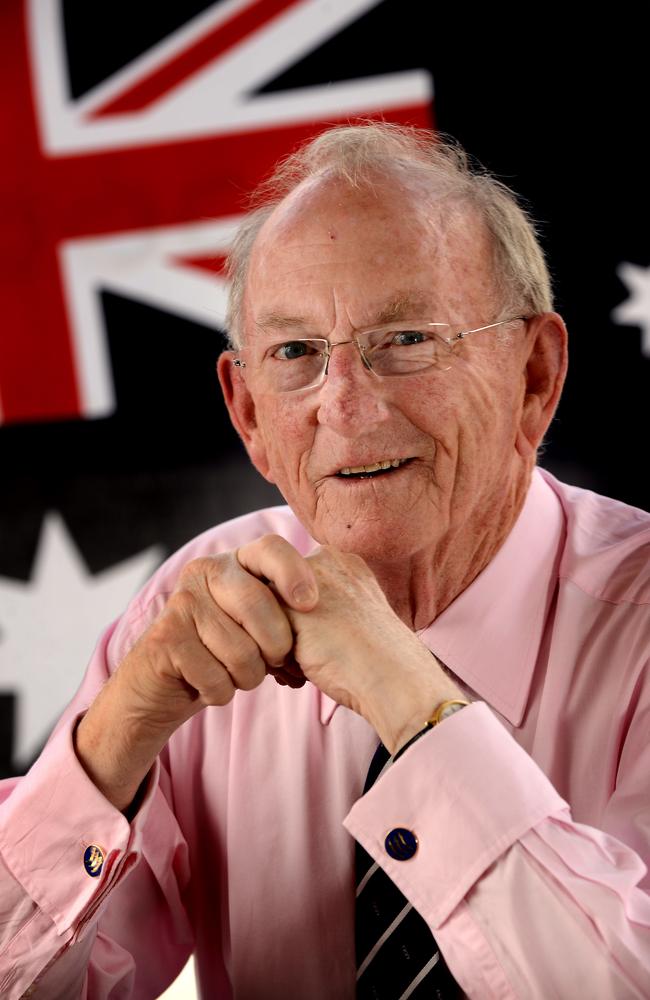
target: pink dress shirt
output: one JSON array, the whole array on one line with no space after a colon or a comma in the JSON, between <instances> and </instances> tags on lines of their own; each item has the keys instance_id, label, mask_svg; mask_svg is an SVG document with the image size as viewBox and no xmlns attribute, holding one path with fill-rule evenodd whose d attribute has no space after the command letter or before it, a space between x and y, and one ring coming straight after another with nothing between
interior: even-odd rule
<instances>
[{"instance_id":1,"label":"pink dress shirt","mask_svg":"<svg viewBox=\"0 0 650 1000\"><path fill-rule=\"evenodd\" d=\"M81 769L70 744L73 723L166 600L182 565L193 557L230 549L269 531L280 533L305 554L315 545L287 507L262 511L219 526L194 540L165 564L100 642L84 682L41 758L24 779L4 783L0 831L0 996L120 998L158 996L195 950L202 995L209 998L347 1000L355 990L353 837L360 841L428 922L454 975L470 998L650 998L650 906L646 861L650 853L649 514L558 482L537 470L521 516L491 564L421 636L477 700L413 744L364 797L361 789L378 738L367 723L308 684L298 692L277 686L270 677L254 692L239 692L226 708L209 708L176 732L150 776L145 799L132 824L104 800ZM399 825L416 832L420 848L410 861L393 861L384 850L385 833ZM87 876L82 855L94 843L108 856L99 879Z\"/></svg>"}]
</instances>

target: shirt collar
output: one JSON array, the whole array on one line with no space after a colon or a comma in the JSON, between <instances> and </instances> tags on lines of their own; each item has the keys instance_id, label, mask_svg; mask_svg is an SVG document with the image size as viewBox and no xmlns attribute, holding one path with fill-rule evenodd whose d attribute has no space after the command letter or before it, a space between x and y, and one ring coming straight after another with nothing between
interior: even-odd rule
<instances>
[{"instance_id":1,"label":"shirt collar","mask_svg":"<svg viewBox=\"0 0 650 1000\"><path fill-rule=\"evenodd\" d=\"M490 563L479 575L428 628L418 633L421 639L464 684L516 726L521 723L527 703L540 644L557 580L557 572L564 532L564 515L558 498L539 470L535 469L523 508L509 535ZM330 697L321 695L321 722L328 725L337 706Z\"/></svg>"}]
</instances>

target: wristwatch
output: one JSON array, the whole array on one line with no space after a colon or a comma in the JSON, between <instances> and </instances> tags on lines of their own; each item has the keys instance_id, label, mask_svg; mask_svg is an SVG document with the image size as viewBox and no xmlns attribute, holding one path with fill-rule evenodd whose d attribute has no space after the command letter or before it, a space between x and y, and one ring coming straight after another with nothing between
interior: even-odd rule
<instances>
[{"instance_id":1,"label":"wristwatch","mask_svg":"<svg viewBox=\"0 0 650 1000\"><path fill-rule=\"evenodd\" d=\"M423 729L416 734L402 747L394 754L393 761L397 760L412 744L445 719L450 717L461 709L469 705L469 701L461 699L452 699L443 702L437 707Z\"/></svg>"},{"instance_id":2,"label":"wristwatch","mask_svg":"<svg viewBox=\"0 0 650 1000\"><path fill-rule=\"evenodd\" d=\"M470 704L468 701L461 699L452 699L443 702L438 706L430 719L428 720L427 725L431 727L435 726L445 719L456 713L456 712Z\"/></svg>"}]
</instances>

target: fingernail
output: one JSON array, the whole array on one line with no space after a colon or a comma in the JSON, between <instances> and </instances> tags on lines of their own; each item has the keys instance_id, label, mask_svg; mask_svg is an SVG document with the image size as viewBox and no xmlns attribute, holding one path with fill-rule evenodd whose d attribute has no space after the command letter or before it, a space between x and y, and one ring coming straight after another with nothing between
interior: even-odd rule
<instances>
[{"instance_id":1,"label":"fingernail","mask_svg":"<svg viewBox=\"0 0 650 1000\"><path fill-rule=\"evenodd\" d=\"M309 584L302 582L295 587L292 595L295 602L301 604L313 603L317 595L315 589Z\"/></svg>"}]
</instances>

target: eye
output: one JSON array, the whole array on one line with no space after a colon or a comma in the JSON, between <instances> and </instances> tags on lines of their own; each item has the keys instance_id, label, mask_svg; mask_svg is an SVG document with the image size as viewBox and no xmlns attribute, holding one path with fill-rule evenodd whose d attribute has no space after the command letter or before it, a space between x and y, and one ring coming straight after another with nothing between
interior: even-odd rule
<instances>
[{"instance_id":1,"label":"eye","mask_svg":"<svg viewBox=\"0 0 650 1000\"><path fill-rule=\"evenodd\" d=\"M314 347L311 343L303 341L293 341L278 345L271 352L271 357L280 360L289 361L298 359L313 355L317 353Z\"/></svg>"},{"instance_id":2,"label":"eye","mask_svg":"<svg viewBox=\"0 0 650 1000\"><path fill-rule=\"evenodd\" d=\"M425 332L418 330L406 330L395 333L390 341L390 346L411 346L426 343L432 339Z\"/></svg>"}]
</instances>

